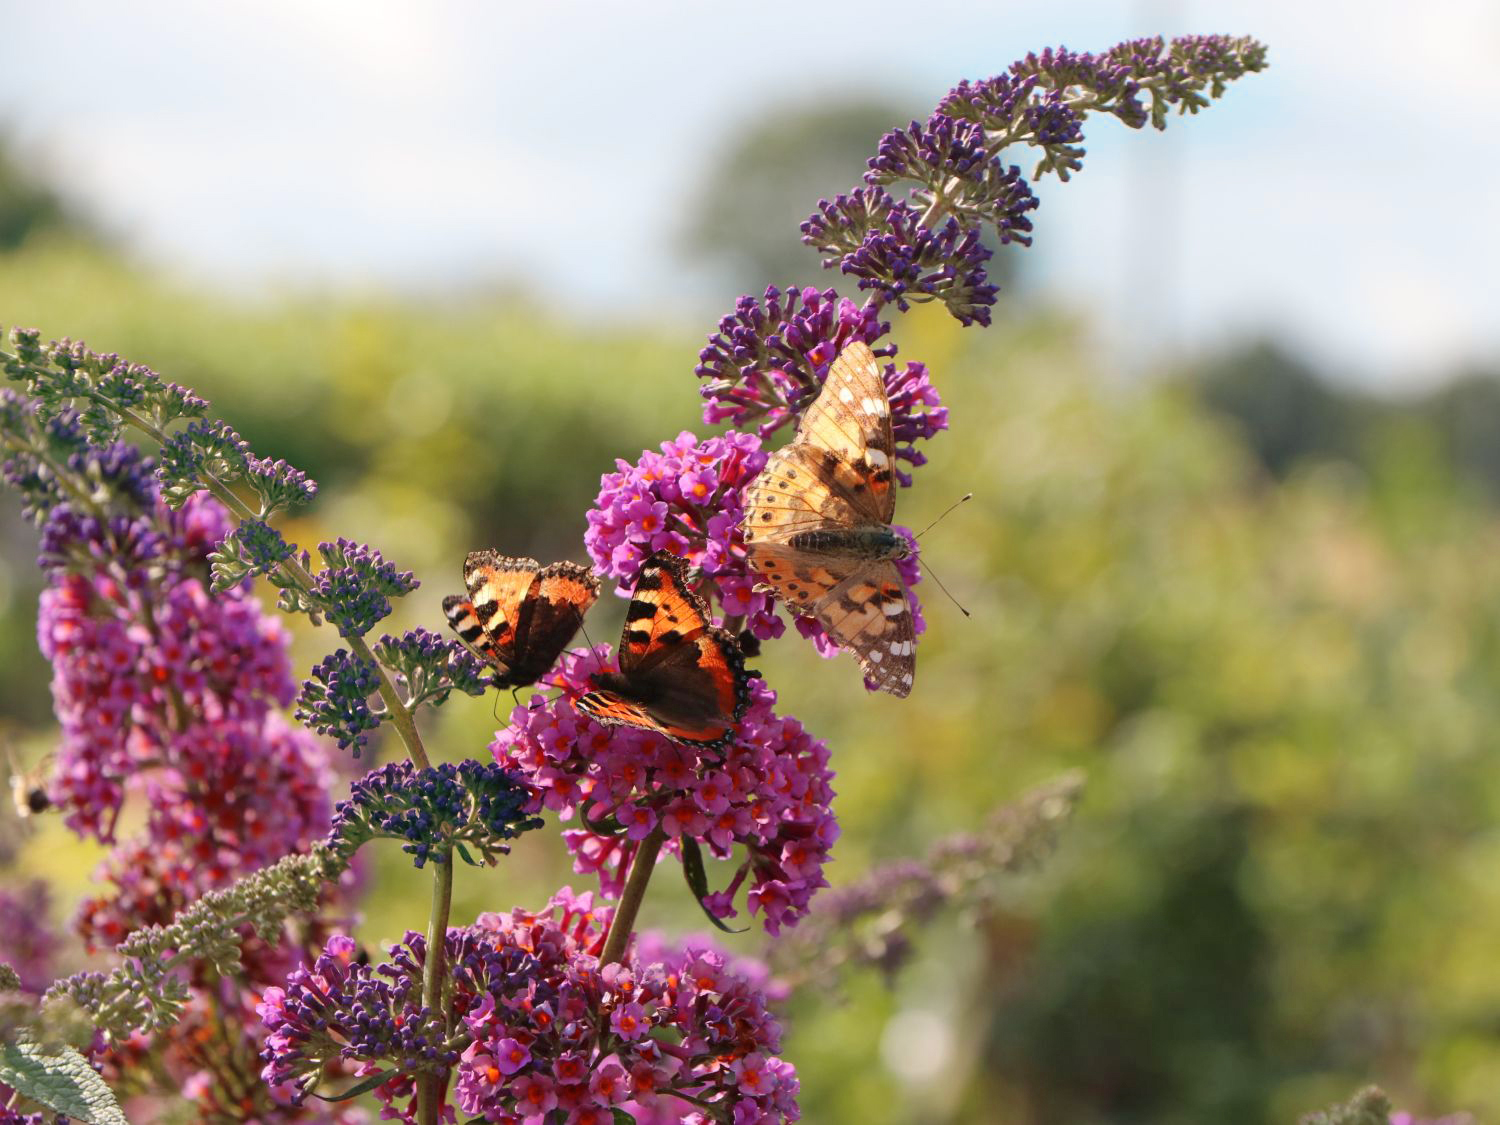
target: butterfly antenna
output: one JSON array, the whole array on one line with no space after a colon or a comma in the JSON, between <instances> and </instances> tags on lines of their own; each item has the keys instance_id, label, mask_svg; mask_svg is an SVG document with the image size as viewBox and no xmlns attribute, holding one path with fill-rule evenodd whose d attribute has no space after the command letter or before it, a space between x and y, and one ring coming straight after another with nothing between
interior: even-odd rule
<instances>
[{"instance_id":1,"label":"butterfly antenna","mask_svg":"<svg viewBox=\"0 0 1500 1125\"><path fill-rule=\"evenodd\" d=\"M589 650L591 654L596 654L596 647L590 636L584 623L583 616L579 614L579 625L580 629L584 634ZM599 664L599 671L602 672L606 669L603 660L596 655L595 657Z\"/></svg>"},{"instance_id":2,"label":"butterfly antenna","mask_svg":"<svg viewBox=\"0 0 1500 1125\"><path fill-rule=\"evenodd\" d=\"M945 518L949 514L955 509L962 504L973 498L973 493L969 492L950 505L947 509L936 518L921 532L917 534L914 538L919 539Z\"/></svg>"},{"instance_id":3,"label":"butterfly antenna","mask_svg":"<svg viewBox=\"0 0 1500 1125\"><path fill-rule=\"evenodd\" d=\"M951 594L924 558L922 562L922 570L925 575L932 577L941 590L967 618L973 615Z\"/></svg>"}]
</instances>

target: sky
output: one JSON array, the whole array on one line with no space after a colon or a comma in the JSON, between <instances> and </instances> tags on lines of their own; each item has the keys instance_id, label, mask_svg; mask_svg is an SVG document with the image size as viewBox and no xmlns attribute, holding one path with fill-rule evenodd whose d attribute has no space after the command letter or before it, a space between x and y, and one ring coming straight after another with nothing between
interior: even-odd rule
<instances>
[{"instance_id":1,"label":"sky","mask_svg":"<svg viewBox=\"0 0 1500 1125\"><path fill-rule=\"evenodd\" d=\"M1027 5L873 0L842 6L763 0L751 6L684 2L499 4L450 0L256 0L11 3L5 4L6 65L0 69L0 121L67 191L147 260L201 282L242 290L331 285L419 290L518 281L585 316L714 318L734 300L684 264L675 248L685 207L739 126L769 112L872 92L925 113L958 78L982 78L1046 44L1094 50L1140 34L1251 33L1270 45L1271 69L1240 81L1201 118L1174 119L1165 133L1131 132L1109 117L1090 123L1085 168L1068 184L1045 179L1027 266L1029 291L1088 316L1100 355L1125 370L1267 334L1301 350L1331 376L1395 390L1427 385L1460 367L1500 364L1500 7L1494 0L1426 0L1420 5L1347 0L1069 0ZM828 280L809 252L809 281Z\"/></svg>"}]
</instances>

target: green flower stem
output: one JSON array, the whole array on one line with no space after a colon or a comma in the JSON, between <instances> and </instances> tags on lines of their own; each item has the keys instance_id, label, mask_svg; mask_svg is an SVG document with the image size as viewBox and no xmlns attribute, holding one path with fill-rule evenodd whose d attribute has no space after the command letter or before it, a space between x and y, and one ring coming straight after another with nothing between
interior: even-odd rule
<instances>
[{"instance_id":1,"label":"green flower stem","mask_svg":"<svg viewBox=\"0 0 1500 1125\"><path fill-rule=\"evenodd\" d=\"M643 899L650 881L660 851L665 841L665 833L658 824L642 842L634 858L628 878L610 927L600 959L601 966L622 961Z\"/></svg>"},{"instance_id":2,"label":"green flower stem","mask_svg":"<svg viewBox=\"0 0 1500 1125\"><path fill-rule=\"evenodd\" d=\"M423 974L423 1004L434 1013L446 1011L444 999L446 936L451 908L453 854L451 850L434 865L434 879L431 909L426 939L426 953ZM423 1075L418 1083L418 1118L420 1125L438 1125L441 1107L444 1102L448 1077L446 1072Z\"/></svg>"}]
</instances>

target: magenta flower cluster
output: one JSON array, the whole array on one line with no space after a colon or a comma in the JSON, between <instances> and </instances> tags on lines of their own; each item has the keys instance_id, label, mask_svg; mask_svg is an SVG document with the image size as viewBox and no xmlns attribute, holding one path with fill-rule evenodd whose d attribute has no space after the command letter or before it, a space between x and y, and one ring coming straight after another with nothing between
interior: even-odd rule
<instances>
[{"instance_id":1,"label":"magenta flower cluster","mask_svg":"<svg viewBox=\"0 0 1500 1125\"><path fill-rule=\"evenodd\" d=\"M743 492L764 466L767 457L755 435L732 433L700 441L686 430L672 441L662 443L659 453L647 450L635 464L617 460L617 472L604 475L595 507L588 512L585 545L598 570L620 581L620 592L628 591L645 556L664 549L691 562L703 576L705 588L727 617L744 618L746 627L763 640L781 635L785 626L774 611L770 595L755 592L746 562L740 523L743 518Z\"/></svg>"},{"instance_id":2,"label":"magenta flower cluster","mask_svg":"<svg viewBox=\"0 0 1500 1125\"><path fill-rule=\"evenodd\" d=\"M660 825L670 843L684 837L702 841L713 855L728 860L739 846L746 853L725 888L711 895L704 905L720 918L734 917L737 893L744 887L748 908L772 934L804 913L815 890L826 885L822 872L838 830L830 805L833 794L828 747L794 719L774 713L775 694L759 680L752 681L751 705L730 748L722 752L704 752L648 732L600 726L574 709L573 702L587 687L588 677L607 664L607 648L569 652L543 683L561 692L549 702L539 697L513 711L511 726L499 732L490 749L499 763L520 773L539 793L539 804L568 818L577 812L586 826L611 818L621 826L624 840L600 839L595 832L569 834L580 870L599 873L606 892L618 885L620 863L634 853L635 845Z\"/></svg>"},{"instance_id":3,"label":"magenta flower cluster","mask_svg":"<svg viewBox=\"0 0 1500 1125\"><path fill-rule=\"evenodd\" d=\"M541 911L481 915L473 926L449 930L446 950L451 968L452 1009L445 1018L419 1005L425 939L410 932L380 967L359 963L352 940L335 936L313 966L294 972L284 988L268 989L259 1010L268 1030L263 1077L294 1103L330 1062L350 1067L358 1074L378 1074L377 1062L398 1059L400 1073L375 1089L388 1118L413 1122L414 1074L452 1066L454 1100L463 1114L493 1122L561 1120L571 1125L611 1125L614 1111L676 1110L673 1121L691 1120L697 1105L718 1119L745 1123L797 1121L795 1071L776 1056L781 1032L761 990L734 972L724 957L701 943L685 950L656 949L657 960L601 965L597 959L613 912L565 888Z\"/></svg>"},{"instance_id":4,"label":"magenta flower cluster","mask_svg":"<svg viewBox=\"0 0 1500 1125\"><path fill-rule=\"evenodd\" d=\"M212 596L207 587L207 554L228 528L218 503L199 494L176 513L161 506L135 517L79 518L66 503L52 510L42 539L53 560L52 583L42 594L38 626L39 647L53 665L53 696L62 734L50 795L76 832L116 846L103 871L114 891L85 905L79 924L86 940L109 946L140 925L163 921L200 894L305 846L326 832L330 813L327 757L312 736L288 726L276 712L295 695L284 630L244 588ZM123 804L134 792L146 807L143 834L121 842L116 835Z\"/></svg>"}]
</instances>

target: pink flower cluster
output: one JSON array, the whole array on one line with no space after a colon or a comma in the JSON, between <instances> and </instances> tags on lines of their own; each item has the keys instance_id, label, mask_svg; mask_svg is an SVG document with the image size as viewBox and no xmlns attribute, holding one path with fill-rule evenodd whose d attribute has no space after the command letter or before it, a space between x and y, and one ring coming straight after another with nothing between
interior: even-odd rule
<instances>
[{"instance_id":1,"label":"pink flower cluster","mask_svg":"<svg viewBox=\"0 0 1500 1125\"><path fill-rule=\"evenodd\" d=\"M751 681L751 703L733 743L724 752L704 752L645 731L601 726L576 710L573 703L588 687L589 676L607 666L608 648L569 652L542 683L561 692L549 702L538 697L513 711L511 726L498 733L490 748L498 762L523 774L539 792L539 804L568 817L577 809L589 825L614 817L624 835L606 838L588 829L567 834L580 871L599 873L605 892L617 889L623 866L639 842L660 824L670 844L684 836L702 841L716 857L727 859L742 845L746 853L726 888L709 896L704 905L720 918L735 916L733 901L748 880L747 905L772 934L804 913L815 891L824 886L823 867L839 830L829 805L833 796L827 744L811 736L797 719L774 713L775 694L759 680Z\"/></svg>"},{"instance_id":2,"label":"pink flower cluster","mask_svg":"<svg viewBox=\"0 0 1500 1125\"><path fill-rule=\"evenodd\" d=\"M77 833L117 845L103 871L116 886L112 896L86 904L79 923L86 939L110 946L139 925L164 921L187 901L307 845L328 830L330 772L324 750L310 735L289 727L275 711L291 702L295 689L286 649L289 636L244 587L213 596L206 587L206 554L228 526L217 501L195 497L180 514L160 508L150 521L162 531L150 556L124 571L100 544L95 567L58 567L42 597L37 631L42 652L53 664L53 697L63 735L49 794ZM147 808L144 834L120 843L115 830L129 793L139 794ZM76 525L85 539L108 533L95 522Z\"/></svg>"},{"instance_id":3,"label":"pink flower cluster","mask_svg":"<svg viewBox=\"0 0 1500 1125\"><path fill-rule=\"evenodd\" d=\"M781 636L785 624L773 612L770 595L754 592L740 528L743 517L743 491L766 464L757 436L733 433L700 441L686 430L673 441L661 443L661 453L645 450L636 465L618 459L616 472L604 475L594 508L588 512L585 544L598 570L617 579L628 590L645 556L665 549L691 562L704 575L706 591L722 606L724 616L741 617L759 639Z\"/></svg>"},{"instance_id":4,"label":"pink flower cluster","mask_svg":"<svg viewBox=\"0 0 1500 1125\"><path fill-rule=\"evenodd\" d=\"M149 808L145 833L116 843L98 875L111 883L110 893L84 901L73 926L92 947L113 947L131 930L146 924L162 924L208 889L229 885L236 877L272 863L292 851L303 850L329 821L328 768L315 742L273 712L256 732L242 725L216 732L207 724L191 728L173 740L172 752L183 767L144 782Z\"/></svg>"},{"instance_id":5,"label":"pink flower cluster","mask_svg":"<svg viewBox=\"0 0 1500 1125\"><path fill-rule=\"evenodd\" d=\"M473 1039L456 1070L455 1096L462 1112L517 1125L558 1111L569 1125L611 1125L614 1108L671 1121L729 1120L741 1125L798 1120L795 1068L777 1057L781 1028L768 1011L764 994L732 971L721 954L704 947L660 952L660 960L599 967L595 955L610 913L591 910L591 898L563 890L541 914L482 915L472 929L500 949L523 953L525 972L490 979L462 1020Z\"/></svg>"}]
</instances>

